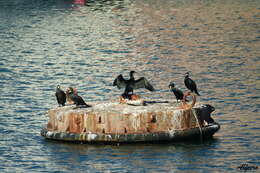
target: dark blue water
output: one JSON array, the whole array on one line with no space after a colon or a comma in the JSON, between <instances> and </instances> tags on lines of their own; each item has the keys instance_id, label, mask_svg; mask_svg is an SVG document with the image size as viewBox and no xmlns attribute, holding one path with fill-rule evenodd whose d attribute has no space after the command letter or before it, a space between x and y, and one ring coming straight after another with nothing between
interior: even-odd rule
<instances>
[{"instance_id":1,"label":"dark blue water","mask_svg":"<svg viewBox=\"0 0 260 173\"><path fill-rule=\"evenodd\" d=\"M77 4L70 0L14 0L8 1L0 0L0 7L0 172L188 172L237 172L236 167L244 163L260 166L260 48L260 0L245 1L229 0L212 1L200 0L166 0L158 1L154 0L88 1L83 5ZM190 143L122 145L118 146L71 144L47 141L38 134L47 121L46 111L57 105L54 95L56 85L60 84L64 89L69 86L77 87L86 102L116 100L121 91L111 86L113 79L119 74L128 75L128 70L134 70L138 72L137 76L146 76L158 91L152 94L143 90L137 91L146 99L175 99L168 89L169 82L174 81L178 87L184 90L183 78L186 71L192 71L192 77L197 83L201 94L200 101L212 104L216 109L212 117L221 124L221 129L210 141Z\"/></svg>"}]
</instances>

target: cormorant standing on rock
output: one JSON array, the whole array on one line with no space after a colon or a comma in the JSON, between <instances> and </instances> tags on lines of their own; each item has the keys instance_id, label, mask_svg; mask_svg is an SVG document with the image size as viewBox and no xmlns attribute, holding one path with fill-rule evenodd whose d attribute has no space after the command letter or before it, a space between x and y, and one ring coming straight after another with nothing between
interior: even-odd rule
<instances>
[{"instance_id":1,"label":"cormorant standing on rock","mask_svg":"<svg viewBox=\"0 0 260 173\"><path fill-rule=\"evenodd\" d=\"M60 85L57 85L56 90L55 96L56 96L57 101L59 105L60 107L60 105L65 106L66 99L66 95L64 91L61 89L60 90Z\"/></svg>"},{"instance_id":2,"label":"cormorant standing on rock","mask_svg":"<svg viewBox=\"0 0 260 173\"><path fill-rule=\"evenodd\" d=\"M185 77L184 82L185 86L192 92L194 92L199 96L201 95L198 93L196 84L193 80L189 78L189 72L187 72Z\"/></svg>"},{"instance_id":3,"label":"cormorant standing on rock","mask_svg":"<svg viewBox=\"0 0 260 173\"><path fill-rule=\"evenodd\" d=\"M115 80L114 79L113 86L117 86L118 89L125 87L125 90L123 94L121 95L125 98L130 98L133 93L133 90L136 89L141 88L145 88L149 90L149 91L153 91L155 90L151 84L150 84L146 78L142 77L137 80L136 81L133 74L137 72L134 71L130 71L130 79L128 80L124 79L121 73ZM130 93L132 94L129 94Z\"/></svg>"},{"instance_id":4,"label":"cormorant standing on rock","mask_svg":"<svg viewBox=\"0 0 260 173\"><path fill-rule=\"evenodd\" d=\"M73 87L69 87L66 92L67 92L69 97L74 103L75 105L76 103L76 106L91 107L90 105L86 104L82 97L77 94L77 90L72 88Z\"/></svg>"},{"instance_id":5,"label":"cormorant standing on rock","mask_svg":"<svg viewBox=\"0 0 260 173\"><path fill-rule=\"evenodd\" d=\"M170 90L173 92L176 98L178 104L178 100L182 100L184 96L183 92L179 89L174 87L176 86L175 85L172 81L169 85Z\"/></svg>"}]
</instances>

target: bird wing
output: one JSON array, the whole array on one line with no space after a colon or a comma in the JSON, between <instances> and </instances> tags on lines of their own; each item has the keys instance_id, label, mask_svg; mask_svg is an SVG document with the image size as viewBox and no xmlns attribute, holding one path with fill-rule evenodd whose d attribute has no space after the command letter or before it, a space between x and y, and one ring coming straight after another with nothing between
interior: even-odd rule
<instances>
[{"instance_id":1,"label":"bird wing","mask_svg":"<svg viewBox=\"0 0 260 173\"><path fill-rule=\"evenodd\" d=\"M57 90L56 91L55 96L61 98L61 97L65 97L66 95L64 91L60 89L59 89Z\"/></svg>"},{"instance_id":2,"label":"bird wing","mask_svg":"<svg viewBox=\"0 0 260 173\"><path fill-rule=\"evenodd\" d=\"M126 85L126 81L123 77L121 73L114 81L113 84L113 86L117 86L118 89L124 88Z\"/></svg>"},{"instance_id":3,"label":"bird wing","mask_svg":"<svg viewBox=\"0 0 260 173\"><path fill-rule=\"evenodd\" d=\"M86 105L86 104L82 97L81 96L77 96L76 100L77 98L77 103L80 105Z\"/></svg>"},{"instance_id":4,"label":"bird wing","mask_svg":"<svg viewBox=\"0 0 260 173\"><path fill-rule=\"evenodd\" d=\"M154 88L149 82L146 78L142 77L137 80L135 80L134 87L132 88L136 89L141 88L145 88L149 90L150 91L154 91L155 89Z\"/></svg>"},{"instance_id":5,"label":"bird wing","mask_svg":"<svg viewBox=\"0 0 260 173\"><path fill-rule=\"evenodd\" d=\"M188 78L184 80L185 85L188 89L193 90L196 88L196 84L192 79Z\"/></svg>"},{"instance_id":6,"label":"bird wing","mask_svg":"<svg viewBox=\"0 0 260 173\"><path fill-rule=\"evenodd\" d=\"M193 85L196 90L197 88L196 83L191 79L188 81Z\"/></svg>"},{"instance_id":7,"label":"bird wing","mask_svg":"<svg viewBox=\"0 0 260 173\"><path fill-rule=\"evenodd\" d=\"M184 94L183 93L180 89L176 88L175 87L174 93L176 96L177 97L180 99L183 99Z\"/></svg>"}]
</instances>

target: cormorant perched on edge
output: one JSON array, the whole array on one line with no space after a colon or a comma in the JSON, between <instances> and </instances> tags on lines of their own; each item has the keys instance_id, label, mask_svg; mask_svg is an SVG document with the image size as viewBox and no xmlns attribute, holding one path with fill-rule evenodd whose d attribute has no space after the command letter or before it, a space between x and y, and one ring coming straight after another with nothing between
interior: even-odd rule
<instances>
[{"instance_id":1,"label":"cormorant perched on edge","mask_svg":"<svg viewBox=\"0 0 260 173\"><path fill-rule=\"evenodd\" d=\"M193 80L189 78L189 72L186 72L186 75L184 81L185 86L192 92L194 92L199 96L201 95L198 93L196 84Z\"/></svg>"},{"instance_id":2,"label":"cormorant perched on edge","mask_svg":"<svg viewBox=\"0 0 260 173\"><path fill-rule=\"evenodd\" d=\"M66 92L67 92L69 97L74 103L75 105L76 103L76 106L88 107L92 107L90 105L86 104L82 97L78 95L76 90L71 87L69 87Z\"/></svg>"},{"instance_id":3,"label":"cormorant perched on edge","mask_svg":"<svg viewBox=\"0 0 260 173\"><path fill-rule=\"evenodd\" d=\"M133 90L136 89L141 88L145 88L149 90L149 91L153 91L155 90L151 84L150 84L146 78L142 77L137 80L136 81L133 74L137 72L133 71L130 71L130 79L128 80L124 79L121 73L115 80L114 79L113 86L117 86L118 89L125 87L125 90L123 94L121 95L125 98L130 98L131 94L130 96L129 93L133 94Z\"/></svg>"},{"instance_id":4,"label":"cormorant perched on edge","mask_svg":"<svg viewBox=\"0 0 260 173\"><path fill-rule=\"evenodd\" d=\"M57 85L56 90L55 96L56 96L57 101L59 105L60 107L60 105L65 106L66 99L66 95L64 91L61 89L60 90L60 85Z\"/></svg>"},{"instance_id":5,"label":"cormorant perched on edge","mask_svg":"<svg viewBox=\"0 0 260 173\"><path fill-rule=\"evenodd\" d=\"M214 123L214 119L211 117L211 113L216 110L215 109L215 108L209 104L205 104L204 106L203 104L201 111L202 109L201 119L207 122L207 124Z\"/></svg>"},{"instance_id":6,"label":"cormorant perched on edge","mask_svg":"<svg viewBox=\"0 0 260 173\"><path fill-rule=\"evenodd\" d=\"M176 86L175 85L172 81L169 85L170 90L173 92L176 98L178 104L178 100L182 100L184 96L183 92L179 89L174 87Z\"/></svg>"}]
</instances>

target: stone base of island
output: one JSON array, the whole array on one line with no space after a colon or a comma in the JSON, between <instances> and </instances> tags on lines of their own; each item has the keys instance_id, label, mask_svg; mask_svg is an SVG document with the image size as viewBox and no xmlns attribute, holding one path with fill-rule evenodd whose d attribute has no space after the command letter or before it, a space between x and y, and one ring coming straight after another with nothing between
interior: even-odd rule
<instances>
[{"instance_id":1,"label":"stone base of island","mask_svg":"<svg viewBox=\"0 0 260 173\"><path fill-rule=\"evenodd\" d=\"M196 104L193 108L187 109L180 108L180 103L165 101L152 101L144 103L146 104L137 106L119 103L118 102L98 103L92 104L93 106L89 108L78 108L72 105L54 108L48 111L49 120L47 126L42 129L41 135L47 139L76 142L84 142L95 143L99 142L106 143L123 143L146 142L179 141L189 139L203 139L212 137L214 133L218 131L221 126L215 122L207 123L206 121L212 111L207 105L200 104Z\"/></svg>"}]
</instances>

